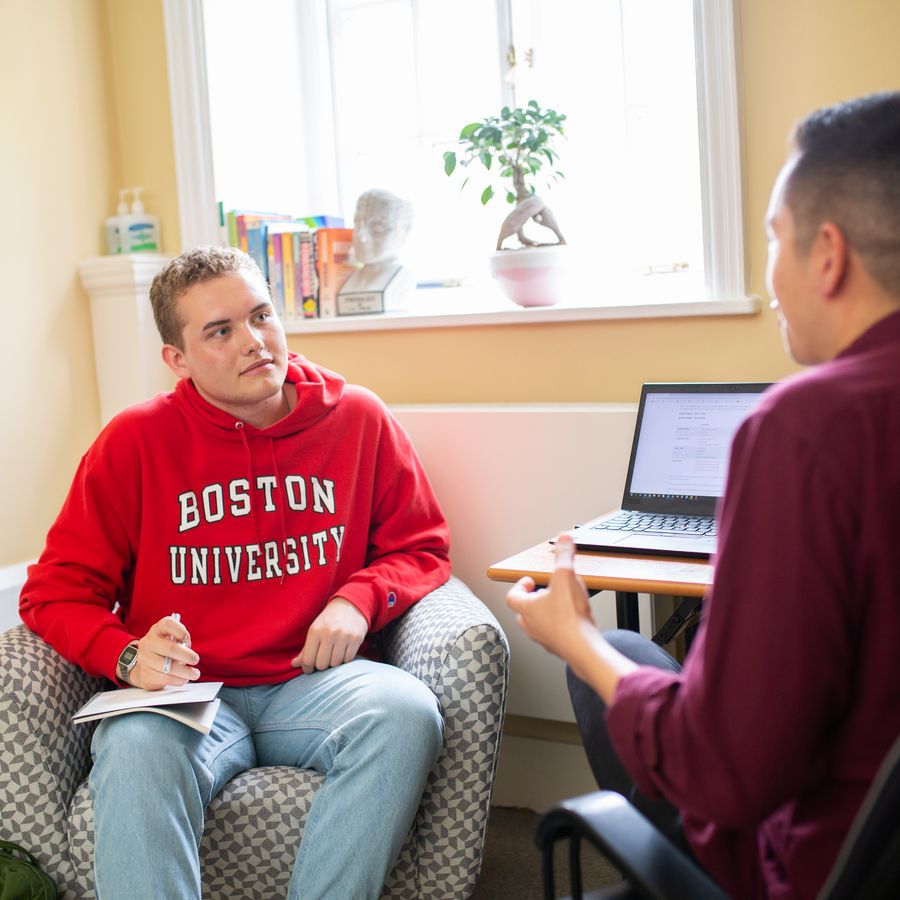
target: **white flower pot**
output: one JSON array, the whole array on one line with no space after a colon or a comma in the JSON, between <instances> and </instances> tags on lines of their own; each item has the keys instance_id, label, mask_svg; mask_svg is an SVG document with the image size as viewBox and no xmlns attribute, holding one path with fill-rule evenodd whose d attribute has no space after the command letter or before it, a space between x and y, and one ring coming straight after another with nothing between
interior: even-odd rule
<instances>
[{"instance_id":1,"label":"white flower pot","mask_svg":"<svg viewBox=\"0 0 900 900\"><path fill-rule=\"evenodd\" d=\"M523 307L550 306L561 300L563 276L567 254L567 245L550 245L498 251L489 255L489 267L491 274L505 294L514 302Z\"/></svg>"}]
</instances>

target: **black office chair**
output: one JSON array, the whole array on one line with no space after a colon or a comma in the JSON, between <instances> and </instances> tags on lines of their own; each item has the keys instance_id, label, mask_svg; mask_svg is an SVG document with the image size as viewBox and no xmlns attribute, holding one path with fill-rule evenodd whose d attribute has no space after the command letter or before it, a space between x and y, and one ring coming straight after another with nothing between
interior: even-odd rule
<instances>
[{"instance_id":1,"label":"black office chair","mask_svg":"<svg viewBox=\"0 0 900 900\"><path fill-rule=\"evenodd\" d=\"M537 825L536 842L543 855L544 900L556 900L552 851L556 841L569 839L571 900L727 900L727 895L691 860L680 851L618 793L599 791L559 803L544 814ZM900 896L900 742L898 738L882 765L847 836L818 900L894 900ZM588 839L623 875L621 884L583 894L580 869L580 840Z\"/></svg>"}]
</instances>

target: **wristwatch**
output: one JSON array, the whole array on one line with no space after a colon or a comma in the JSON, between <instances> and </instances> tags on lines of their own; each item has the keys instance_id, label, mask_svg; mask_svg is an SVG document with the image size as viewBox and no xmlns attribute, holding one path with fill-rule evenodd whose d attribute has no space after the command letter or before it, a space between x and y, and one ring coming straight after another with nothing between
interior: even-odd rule
<instances>
[{"instance_id":1,"label":"wristwatch","mask_svg":"<svg viewBox=\"0 0 900 900\"><path fill-rule=\"evenodd\" d=\"M137 661L138 649L138 641L133 641L125 647L119 656L116 667L117 676L123 683L130 684L129 676Z\"/></svg>"}]
</instances>

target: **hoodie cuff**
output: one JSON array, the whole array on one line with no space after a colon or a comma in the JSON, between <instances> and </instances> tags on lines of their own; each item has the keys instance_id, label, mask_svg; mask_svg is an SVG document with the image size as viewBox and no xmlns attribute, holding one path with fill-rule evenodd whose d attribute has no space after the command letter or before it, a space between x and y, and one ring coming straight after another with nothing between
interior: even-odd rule
<instances>
[{"instance_id":1,"label":"hoodie cuff","mask_svg":"<svg viewBox=\"0 0 900 900\"><path fill-rule=\"evenodd\" d=\"M138 639L123 629L109 627L100 632L90 646L85 656L86 669L91 673L101 675L107 678L115 684L119 684L116 668L120 654L129 643Z\"/></svg>"},{"instance_id":2,"label":"hoodie cuff","mask_svg":"<svg viewBox=\"0 0 900 900\"><path fill-rule=\"evenodd\" d=\"M329 601L337 598L341 598L351 603L366 619L368 631L372 630L375 617L375 600L372 595L371 589L367 586L348 583L333 594Z\"/></svg>"}]
</instances>

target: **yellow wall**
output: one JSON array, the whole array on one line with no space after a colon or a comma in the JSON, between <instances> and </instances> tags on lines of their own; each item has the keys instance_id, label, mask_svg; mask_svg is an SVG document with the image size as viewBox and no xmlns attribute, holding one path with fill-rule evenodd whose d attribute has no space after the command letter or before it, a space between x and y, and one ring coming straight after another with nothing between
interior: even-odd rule
<instances>
[{"instance_id":1,"label":"yellow wall","mask_svg":"<svg viewBox=\"0 0 900 900\"><path fill-rule=\"evenodd\" d=\"M87 302L75 278L78 260L101 250L99 224L110 211L118 185L144 184L149 208L161 216L165 250L178 251L177 207L161 0L7 0L0 9L0 60L18 76L0 81L2 107L16 127L0 147L0 171L4 184L3 250L8 282L3 301L8 340L0 408L4 438L0 452L0 566L37 554L80 455L99 425ZM782 352L771 312L759 316L453 329L291 337L291 347L375 389L389 402L632 401L644 379L775 379L793 370ZM748 271L752 291L764 296L765 241L761 225L772 180L782 160L790 124L813 107L870 91L900 87L900 58L893 39L900 31L900 4L891 0L745 0L740 5Z\"/></svg>"},{"instance_id":2,"label":"yellow wall","mask_svg":"<svg viewBox=\"0 0 900 900\"><path fill-rule=\"evenodd\" d=\"M112 107L103 0L12 0L0 6L0 108L3 112L3 138L0 142L0 249L5 279L1 296L4 345L0 400L0 564L19 562L36 555L70 481L79 456L98 429L98 403L88 305L77 279L77 262L100 251L102 225L119 171L118 149L111 130Z\"/></svg>"}]
</instances>

